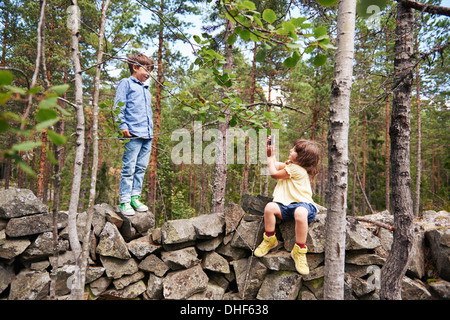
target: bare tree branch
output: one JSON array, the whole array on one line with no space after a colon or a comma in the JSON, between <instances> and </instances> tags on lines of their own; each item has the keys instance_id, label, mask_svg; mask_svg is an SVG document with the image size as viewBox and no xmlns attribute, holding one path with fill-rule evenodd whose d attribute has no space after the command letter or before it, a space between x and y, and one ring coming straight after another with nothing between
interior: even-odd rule
<instances>
[{"instance_id":1,"label":"bare tree branch","mask_svg":"<svg viewBox=\"0 0 450 320\"><path fill-rule=\"evenodd\" d=\"M450 16L450 7L437 6L437 5L426 4L420 3L414 0L396 0L401 3L406 7L414 8L414 9L433 14L437 14L441 15Z\"/></svg>"}]
</instances>

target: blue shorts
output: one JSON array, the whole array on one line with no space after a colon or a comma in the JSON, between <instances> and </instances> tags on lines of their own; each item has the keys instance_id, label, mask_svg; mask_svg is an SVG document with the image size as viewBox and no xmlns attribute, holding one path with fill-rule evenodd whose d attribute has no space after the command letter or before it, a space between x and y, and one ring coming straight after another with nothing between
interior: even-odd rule
<instances>
[{"instance_id":1,"label":"blue shorts","mask_svg":"<svg viewBox=\"0 0 450 320\"><path fill-rule=\"evenodd\" d=\"M312 222L316 216L317 214L317 210L315 206L310 203L302 202L293 202L286 206L280 203L276 202L280 208L283 220L289 221L294 219L294 213L296 209L297 208L301 206L302 207L306 208L308 212L308 224Z\"/></svg>"}]
</instances>

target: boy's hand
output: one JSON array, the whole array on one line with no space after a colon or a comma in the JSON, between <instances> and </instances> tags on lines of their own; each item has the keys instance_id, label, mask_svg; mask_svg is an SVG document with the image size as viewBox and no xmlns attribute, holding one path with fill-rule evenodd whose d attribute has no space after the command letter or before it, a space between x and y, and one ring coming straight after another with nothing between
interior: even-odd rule
<instances>
[{"instance_id":1,"label":"boy's hand","mask_svg":"<svg viewBox=\"0 0 450 320\"><path fill-rule=\"evenodd\" d=\"M122 130L121 130L123 134L124 137L127 138L131 137L132 136L129 131L128 129L124 129Z\"/></svg>"}]
</instances>

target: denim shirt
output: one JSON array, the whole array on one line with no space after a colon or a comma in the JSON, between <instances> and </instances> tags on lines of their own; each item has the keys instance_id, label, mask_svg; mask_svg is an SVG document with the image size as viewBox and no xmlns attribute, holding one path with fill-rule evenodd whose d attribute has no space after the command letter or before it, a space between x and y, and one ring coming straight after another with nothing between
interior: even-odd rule
<instances>
[{"instance_id":1,"label":"denim shirt","mask_svg":"<svg viewBox=\"0 0 450 320\"><path fill-rule=\"evenodd\" d=\"M117 87L114 105L117 109L118 102L123 102L123 105L116 121L122 121L119 125L120 130L128 129L131 135L143 138L153 138L153 127L151 103L151 95L147 85L145 85L131 75L129 78L125 78L120 81Z\"/></svg>"}]
</instances>

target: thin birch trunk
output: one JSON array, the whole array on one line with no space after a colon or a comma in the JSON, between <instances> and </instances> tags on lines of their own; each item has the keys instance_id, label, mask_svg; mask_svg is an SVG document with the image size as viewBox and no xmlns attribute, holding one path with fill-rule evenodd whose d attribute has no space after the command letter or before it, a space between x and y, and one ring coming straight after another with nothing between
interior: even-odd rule
<instances>
[{"instance_id":1,"label":"thin birch trunk","mask_svg":"<svg viewBox=\"0 0 450 320\"><path fill-rule=\"evenodd\" d=\"M348 167L349 163L348 150L349 110L352 81L354 45L356 0L342 0L339 2L337 28L337 47L334 80L332 84L330 100L328 146L328 162L329 166L328 175L327 209L326 228L326 237L324 283L324 299L332 299L339 300L344 298L344 276L345 254L346 222L348 175Z\"/></svg>"},{"instance_id":2,"label":"thin birch trunk","mask_svg":"<svg viewBox=\"0 0 450 320\"><path fill-rule=\"evenodd\" d=\"M77 0L71 0L71 12L72 26L71 24L72 40L72 58L74 67L75 87L75 94L76 116L77 121L76 128L76 147L75 154L70 202L69 202L68 225L69 242L76 261L76 266L80 267L81 251L82 251L78 236L76 224L77 216L77 208L79 197L84 153L85 125L83 103L82 73L79 52L79 25ZM79 268L76 272L71 289L71 299L78 300L82 298L83 294L83 290L80 286L79 279Z\"/></svg>"},{"instance_id":3,"label":"thin birch trunk","mask_svg":"<svg viewBox=\"0 0 450 320\"><path fill-rule=\"evenodd\" d=\"M106 14L111 0L106 0L102 5L100 30L99 37L99 44L97 56L96 72L93 91L93 101L92 105L93 111L93 123L92 127L93 149L91 177L86 224L86 228L84 234L83 244L81 257L80 278L80 289L84 289L88 260L91 232L91 228L94 212L96 189L99 151L98 148L98 113L99 91L101 71L101 65L103 58L103 45L105 28Z\"/></svg>"}]
</instances>

